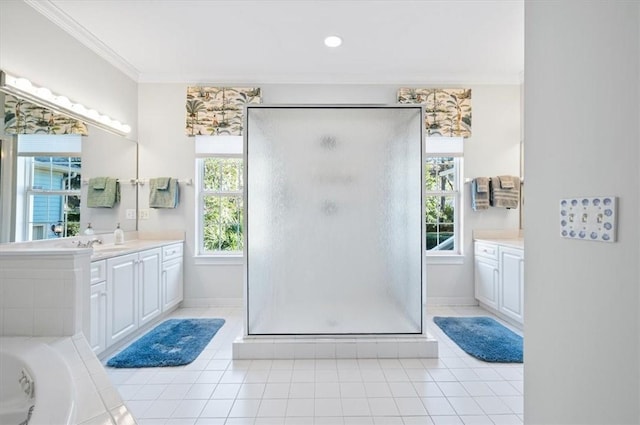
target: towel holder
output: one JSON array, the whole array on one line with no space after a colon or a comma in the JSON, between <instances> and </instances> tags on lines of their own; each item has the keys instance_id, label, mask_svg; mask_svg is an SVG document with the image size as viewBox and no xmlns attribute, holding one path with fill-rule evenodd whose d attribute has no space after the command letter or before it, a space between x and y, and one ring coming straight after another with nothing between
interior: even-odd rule
<instances>
[{"instance_id":1,"label":"towel holder","mask_svg":"<svg viewBox=\"0 0 640 425\"><path fill-rule=\"evenodd\" d=\"M464 181L465 184L470 183L474 180L471 178L465 178ZM520 178L520 183L523 184L524 184L524 178Z\"/></svg>"},{"instance_id":2,"label":"towel holder","mask_svg":"<svg viewBox=\"0 0 640 425\"><path fill-rule=\"evenodd\" d=\"M84 186L88 185L89 181L88 179L83 179L81 182L83 186ZM135 184L134 181L136 179L131 179L131 184ZM116 182L120 182L120 180L118 179L116 179Z\"/></svg>"},{"instance_id":3,"label":"towel holder","mask_svg":"<svg viewBox=\"0 0 640 425\"><path fill-rule=\"evenodd\" d=\"M179 184L184 184L188 186L194 185L193 184L193 179L191 178L187 178L183 179L174 179L177 180ZM148 179L132 179L131 182L138 185L143 186L148 182Z\"/></svg>"}]
</instances>

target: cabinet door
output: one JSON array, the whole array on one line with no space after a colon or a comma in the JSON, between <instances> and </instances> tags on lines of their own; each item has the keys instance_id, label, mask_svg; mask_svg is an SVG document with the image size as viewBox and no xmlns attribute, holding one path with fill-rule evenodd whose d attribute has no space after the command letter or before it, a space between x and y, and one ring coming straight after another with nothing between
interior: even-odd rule
<instances>
[{"instance_id":1,"label":"cabinet door","mask_svg":"<svg viewBox=\"0 0 640 425\"><path fill-rule=\"evenodd\" d=\"M94 353L98 354L105 350L106 346L106 312L107 308L106 285L106 281L101 281L103 282L91 285L90 296L90 345Z\"/></svg>"},{"instance_id":2,"label":"cabinet door","mask_svg":"<svg viewBox=\"0 0 640 425\"><path fill-rule=\"evenodd\" d=\"M161 297L160 274L160 268L161 248L147 250L139 253L139 258L138 262L139 270L139 311L138 326L142 326L155 318L161 314Z\"/></svg>"},{"instance_id":3,"label":"cabinet door","mask_svg":"<svg viewBox=\"0 0 640 425\"><path fill-rule=\"evenodd\" d=\"M503 247L500 247L499 253L500 257L500 304L499 308L502 313L522 324L524 315L523 308L524 302L523 298L524 266L524 255L523 250Z\"/></svg>"},{"instance_id":4,"label":"cabinet door","mask_svg":"<svg viewBox=\"0 0 640 425\"><path fill-rule=\"evenodd\" d=\"M479 257L475 257L475 296L477 300L489 307L496 309L498 308L498 291L499 287L498 266L496 260Z\"/></svg>"},{"instance_id":5,"label":"cabinet door","mask_svg":"<svg viewBox=\"0 0 640 425\"><path fill-rule=\"evenodd\" d=\"M163 293L163 312L174 307L183 300L183 261L181 257L173 260L164 262L162 269Z\"/></svg>"},{"instance_id":6,"label":"cabinet door","mask_svg":"<svg viewBox=\"0 0 640 425\"><path fill-rule=\"evenodd\" d=\"M139 255L136 253L115 257L107 260L107 346L119 341L138 328L138 261Z\"/></svg>"}]
</instances>

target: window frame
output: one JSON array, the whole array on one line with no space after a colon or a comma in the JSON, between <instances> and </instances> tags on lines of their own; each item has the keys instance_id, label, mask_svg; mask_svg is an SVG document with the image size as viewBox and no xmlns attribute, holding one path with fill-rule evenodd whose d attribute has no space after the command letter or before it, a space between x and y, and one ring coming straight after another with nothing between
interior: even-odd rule
<instances>
[{"instance_id":1,"label":"window frame","mask_svg":"<svg viewBox=\"0 0 640 425\"><path fill-rule=\"evenodd\" d=\"M200 155L196 157L196 219L195 244L197 248L195 256L196 260L196 264L205 264L213 262L219 264L238 264L242 263L244 256L242 250L236 251L209 251L205 250L204 241L204 212L205 198L212 197L236 197L242 201L244 197L244 187L239 190L216 190L206 189L204 186L205 161L210 158L231 159L238 159L243 160L243 154L227 153L210 153L206 155Z\"/></svg>"},{"instance_id":2,"label":"window frame","mask_svg":"<svg viewBox=\"0 0 640 425\"><path fill-rule=\"evenodd\" d=\"M427 153L425 156L425 166L428 159L439 158L452 158L454 163L453 171L455 174L454 183L454 190L428 190L425 182L424 195L426 204L426 199L431 196L444 196L453 198L454 213L453 222L454 244L453 250L439 250L435 251L425 249L425 253L428 263L461 263L464 257L463 246L463 189L464 185L463 178L463 157L444 153ZM427 211L425 206L425 238L427 233L426 228L426 217Z\"/></svg>"},{"instance_id":3,"label":"window frame","mask_svg":"<svg viewBox=\"0 0 640 425\"><path fill-rule=\"evenodd\" d=\"M68 222L67 215L64 211L64 207L68 196L76 196L80 201L82 200L81 189L46 189L34 188L35 174L37 169L45 169L42 164L35 160L37 157L60 158L80 158L81 162L81 155L74 153L65 153L47 152L45 153L22 153L17 156L17 173L18 179L16 204L17 202L15 232L16 230L16 240L27 241L33 241L34 226L43 225L45 234L44 239L49 239L47 227L42 223L33 223L35 196L50 197L62 197L61 204L62 211L60 212L62 220L60 220L64 227L64 232L60 237L67 237ZM78 169L81 173L82 168Z\"/></svg>"}]
</instances>

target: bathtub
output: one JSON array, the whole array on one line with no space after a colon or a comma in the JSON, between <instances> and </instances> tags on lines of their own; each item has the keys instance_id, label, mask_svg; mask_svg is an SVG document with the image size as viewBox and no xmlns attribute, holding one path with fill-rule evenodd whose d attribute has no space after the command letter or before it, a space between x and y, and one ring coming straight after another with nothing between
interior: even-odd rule
<instances>
[{"instance_id":1,"label":"bathtub","mask_svg":"<svg viewBox=\"0 0 640 425\"><path fill-rule=\"evenodd\" d=\"M75 415L75 406L74 401L75 391L72 377L69 368L64 360L58 352L38 338L18 338L0 337L0 424L15 425L25 424L34 425L46 424L67 425L73 423Z\"/></svg>"}]
</instances>

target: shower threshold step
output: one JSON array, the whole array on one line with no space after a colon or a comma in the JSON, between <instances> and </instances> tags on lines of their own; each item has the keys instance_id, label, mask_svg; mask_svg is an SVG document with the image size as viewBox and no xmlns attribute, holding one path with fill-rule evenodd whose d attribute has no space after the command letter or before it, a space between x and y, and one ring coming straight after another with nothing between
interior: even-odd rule
<instances>
[{"instance_id":1,"label":"shower threshold step","mask_svg":"<svg viewBox=\"0 0 640 425\"><path fill-rule=\"evenodd\" d=\"M232 345L232 353L233 359L356 359L389 358L438 358L438 342L430 334L412 336L387 336L373 337L368 335L360 337L326 337L302 336L298 337L246 336L237 338Z\"/></svg>"}]
</instances>

